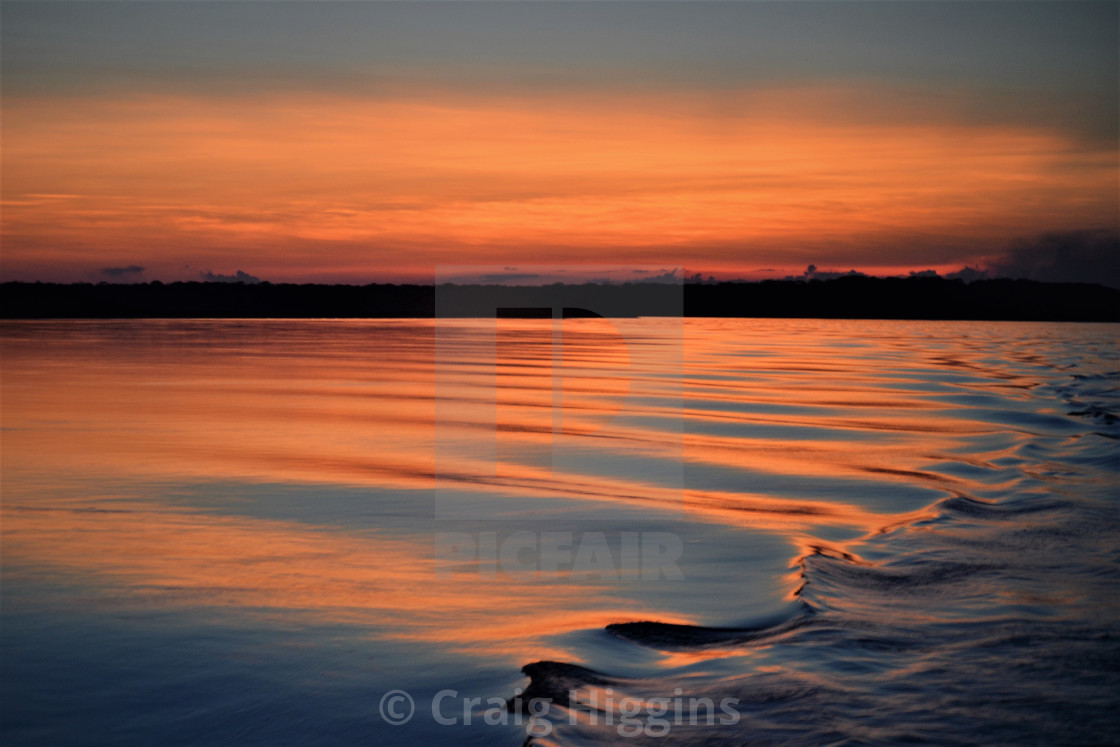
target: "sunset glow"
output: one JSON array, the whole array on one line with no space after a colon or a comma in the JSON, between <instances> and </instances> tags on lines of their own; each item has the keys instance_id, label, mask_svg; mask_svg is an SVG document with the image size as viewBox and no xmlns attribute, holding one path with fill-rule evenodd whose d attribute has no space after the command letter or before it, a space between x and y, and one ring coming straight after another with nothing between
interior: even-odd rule
<instances>
[{"instance_id":1,"label":"sunset glow","mask_svg":"<svg viewBox=\"0 0 1120 747\"><path fill-rule=\"evenodd\" d=\"M0 742L4 745L472 745L483 746L926 744L1106 744L1120 735L1120 511L1120 1L1101 0L0 0Z\"/></svg>"},{"instance_id":2,"label":"sunset glow","mask_svg":"<svg viewBox=\"0 0 1120 747\"><path fill-rule=\"evenodd\" d=\"M836 71L827 47L807 48L803 73L762 73L778 53L761 44L731 53L717 39L658 55L637 42L672 32L652 6L581 10L555 5L508 12L509 33L487 28L494 48L466 46L458 65L375 48L381 22L410 15L398 4L329 5L328 26L359 17L370 23L370 42L300 70L295 59L270 67L238 57L253 54L259 40L237 53L222 37L207 65L155 8L126 14L114 5L91 17L90 48L109 44L125 31L107 27L108 18L165 37L173 51L153 51L147 72L126 48L116 63L78 69L92 49L67 48L61 60L39 58L62 43L57 24L44 28L32 7L5 8L5 67L3 225L5 279L106 280L103 269L134 268L123 279L198 279L201 273L241 270L274 281L430 280L439 265L540 263L661 264L729 277L780 277L809 265L887 273L983 264L1018 241L1049 232L1118 230L1115 107L1087 110L1095 86L1115 82L1115 70L1069 66L1070 88L1030 77L996 83L1004 73L979 57L951 80L948 57L918 68L893 43L883 50L879 73ZM588 60L555 68L531 57L514 38L581 12L614 26L630 18L638 27L618 26L617 47L574 31L564 42L587 50ZM1085 31L1092 4L1068 15L1054 32L1000 16L1023 40L1064 46ZM771 7L669 6L699 25L775 15ZM458 9L430 3L411 20L422 27L455 17L480 26L500 8L480 3ZM927 51L955 45L914 25L931 7L919 4L913 24L896 18L890 27ZM192 28L206 37L232 12L235 29L253 15L200 4ZM1086 59L1116 62L1107 36L1096 31ZM714 79L695 67L724 53L737 60ZM842 3L853 26L865 17L864 5ZM67 7L77 21L91 12ZM280 14L302 17L298 5ZM959 13L981 13L966 3Z\"/></svg>"}]
</instances>

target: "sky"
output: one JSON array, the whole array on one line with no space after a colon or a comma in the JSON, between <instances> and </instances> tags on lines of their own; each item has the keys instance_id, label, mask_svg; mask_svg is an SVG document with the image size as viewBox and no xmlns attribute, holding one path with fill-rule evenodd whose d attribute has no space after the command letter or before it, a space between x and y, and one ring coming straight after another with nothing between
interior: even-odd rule
<instances>
[{"instance_id":1,"label":"sky","mask_svg":"<svg viewBox=\"0 0 1120 747\"><path fill-rule=\"evenodd\" d=\"M535 267L584 267L613 278L658 267L724 279L802 276L806 268L891 274L970 267L996 275L1120 283L1120 2L952 0L649 2L236 2L4 0L0 8L2 71L2 209L0 275L3 280L134 281L253 277L279 282L430 282L451 267L485 266L524 276Z\"/></svg>"}]
</instances>

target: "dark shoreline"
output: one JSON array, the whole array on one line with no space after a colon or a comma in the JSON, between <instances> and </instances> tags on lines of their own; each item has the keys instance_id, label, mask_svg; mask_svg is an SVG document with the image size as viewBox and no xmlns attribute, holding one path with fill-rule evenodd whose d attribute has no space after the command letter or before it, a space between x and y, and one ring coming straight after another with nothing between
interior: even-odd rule
<instances>
[{"instance_id":1,"label":"dark shoreline","mask_svg":"<svg viewBox=\"0 0 1120 747\"><path fill-rule=\"evenodd\" d=\"M65 284L10 282L0 284L0 319L235 318L396 318L481 317L540 318L554 315L619 317L658 316L723 317L1120 322L1120 290L1093 284L996 279L965 282L938 278L894 278L846 277L829 280L669 285L661 284L507 286L491 285L343 285L193 282L125 284Z\"/></svg>"}]
</instances>

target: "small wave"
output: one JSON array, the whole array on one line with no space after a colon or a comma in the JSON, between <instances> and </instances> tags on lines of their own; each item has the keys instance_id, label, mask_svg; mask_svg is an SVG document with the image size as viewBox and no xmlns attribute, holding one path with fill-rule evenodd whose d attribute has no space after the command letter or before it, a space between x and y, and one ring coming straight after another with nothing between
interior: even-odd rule
<instances>
[{"instance_id":1,"label":"small wave","mask_svg":"<svg viewBox=\"0 0 1120 747\"><path fill-rule=\"evenodd\" d=\"M675 624L652 621L643 621L611 624L606 627L607 632L622 639L660 650L675 650L713 646L721 646L760 642L798 629L810 623L814 613L811 607L805 602L799 602L794 615L788 619L767 626L736 628L720 628Z\"/></svg>"},{"instance_id":2,"label":"small wave","mask_svg":"<svg viewBox=\"0 0 1120 747\"><path fill-rule=\"evenodd\" d=\"M1068 415L1089 419L1107 425L1113 425L1120 421L1120 416L1108 409L1095 405L1088 405L1079 410L1070 411Z\"/></svg>"}]
</instances>

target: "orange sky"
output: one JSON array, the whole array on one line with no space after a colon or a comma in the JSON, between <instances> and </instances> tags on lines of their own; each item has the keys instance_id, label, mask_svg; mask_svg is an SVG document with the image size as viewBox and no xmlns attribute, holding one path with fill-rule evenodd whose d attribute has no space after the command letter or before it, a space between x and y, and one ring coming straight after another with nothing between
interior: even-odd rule
<instances>
[{"instance_id":1,"label":"orange sky","mask_svg":"<svg viewBox=\"0 0 1120 747\"><path fill-rule=\"evenodd\" d=\"M1003 252L1015 238L1053 232L1120 228L1116 138L1107 134L1110 114L1083 110L1086 93L1062 93L1021 49L999 48L1022 80L966 45L957 51L974 69L944 71L955 25L920 37L922 18L892 26L898 50L871 49L882 61L862 60L858 46L842 45L832 61L823 42L805 53L816 69L754 74L780 56L759 31L745 52L720 50L718 13L771 13L747 6L711 9L709 42L654 54L643 43L653 37L683 45L679 23L705 20L702 13L673 6L671 20L651 8L578 10L551 6L518 21L504 10L508 33L468 44L443 26L454 12L464 24L501 8L413 10L449 50L374 52L350 49L338 60L306 64L296 47L271 50L267 69L226 37L199 47L176 37L156 8L148 25L106 9L73 22L95 27L82 58L54 19L38 19L32 8L8 12L3 131L3 279L103 280L106 268L143 267L123 279L198 279L200 273L245 271L268 280L431 280L439 265L589 264L680 267L724 277L798 274L811 262L824 269L900 272L918 269L956 270ZM514 30L530 36L570 13L601 14L619 28L596 40L589 22L560 38L558 53L582 47L599 68L571 58L537 61L528 42L515 46ZM873 18L854 6L840 15L855 36ZM1035 44L1061 14L1016 31ZM328 57L331 39L345 40L341 25L307 48ZM196 14L197 34L218 34L222 20ZM1063 83L1071 91L1085 62L1072 58ZM388 11L365 6L335 12L371 14L385 24ZM924 69L890 78L924 53ZM628 37L628 22L645 18L644 36ZM858 63L868 69L837 74L833 67ZM420 45L428 32L413 29L405 37ZM790 19L767 18L776 30ZM49 47L35 40L58 33Z\"/></svg>"},{"instance_id":2,"label":"orange sky","mask_svg":"<svg viewBox=\"0 0 1120 747\"><path fill-rule=\"evenodd\" d=\"M376 101L331 96L263 97L246 101L157 97L123 100L8 100L4 172L5 271L78 261L94 246L106 264L160 266L153 253L183 257L199 268L244 268L278 278L300 276L317 255L329 251L334 271L364 276L430 274L433 263L594 260L606 252L618 263L702 264L705 271L741 269L746 248L755 265L795 269L832 249L861 246L866 265L869 247L881 268L914 268L910 254L895 262L900 244L918 244L936 269L960 269L964 249L1003 236L1108 222L1116 173L1113 153L1086 151L1048 131L947 121L898 121L861 110L868 93L806 90L746 95L735 111L712 111L690 97L601 101L584 97L434 101L419 98Z\"/></svg>"}]
</instances>

